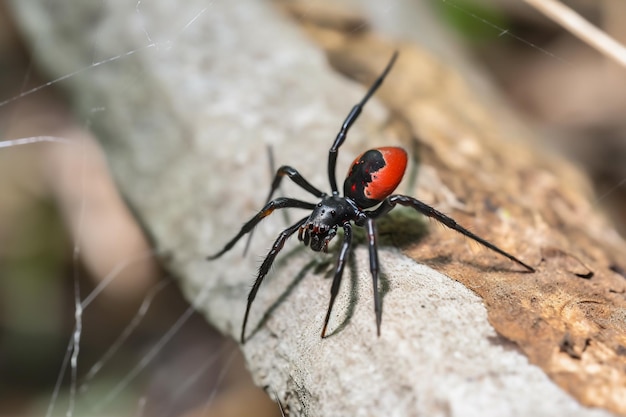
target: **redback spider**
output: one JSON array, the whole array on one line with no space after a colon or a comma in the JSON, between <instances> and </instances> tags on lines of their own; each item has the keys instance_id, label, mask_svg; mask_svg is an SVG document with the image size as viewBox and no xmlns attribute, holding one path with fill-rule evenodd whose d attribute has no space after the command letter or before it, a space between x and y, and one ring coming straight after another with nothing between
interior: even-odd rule
<instances>
[{"instance_id":1,"label":"redback spider","mask_svg":"<svg viewBox=\"0 0 626 417\"><path fill-rule=\"evenodd\" d=\"M238 234L229 241L221 251L206 258L212 261L228 251L246 234L252 231L259 222L277 209L290 208L309 209L311 213L280 233L259 269L258 275L249 293L241 334L241 343L245 342L245 330L251 305L262 282L285 242L294 233L298 232L298 239L315 251L327 251L329 243L335 236L340 225L344 231L343 241L338 257L331 289L330 300L321 335L325 337L328 322L337 295L352 239L352 221L356 226L365 227L368 240L370 269L373 282L377 335L380 336L381 316L380 296L378 290L379 263L377 249L375 220L390 211L398 204L410 207L502 255L534 273L534 268L459 225L451 218L413 197L402 195L391 195L402 179L407 163L407 152L400 147L383 147L369 150L358 156L351 165L344 183L343 197L339 194L335 173L338 150L345 140L350 128L360 115L365 104L380 86L398 57L395 51L386 67L367 92L362 100L353 107L344 122L329 151L328 164L328 175L332 193L328 195L311 184L290 166L282 166L277 170L265 205L253 218L243 225ZM285 175L302 188L321 200L317 204L290 198L271 199Z\"/></svg>"}]
</instances>

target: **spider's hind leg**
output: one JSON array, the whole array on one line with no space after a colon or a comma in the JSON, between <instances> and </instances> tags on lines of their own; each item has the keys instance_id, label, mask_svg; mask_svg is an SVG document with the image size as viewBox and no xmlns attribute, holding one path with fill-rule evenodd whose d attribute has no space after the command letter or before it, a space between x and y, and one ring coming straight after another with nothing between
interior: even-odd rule
<instances>
[{"instance_id":1,"label":"spider's hind leg","mask_svg":"<svg viewBox=\"0 0 626 417\"><path fill-rule=\"evenodd\" d=\"M329 151L328 160L328 176L333 195L338 195L338 190L336 178L336 163L338 154L338 150L345 140L351 127L358 118L367 102L380 86L396 61L398 54L396 50L384 70L373 83L360 102L353 106L350 112L344 121Z\"/></svg>"},{"instance_id":2,"label":"spider's hind leg","mask_svg":"<svg viewBox=\"0 0 626 417\"><path fill-rule=\"evenodd\" d=\"M503 250L460 225L452 218L438 211L432 207L412 197L401 195L393 195L386 198L380 206L370 214L370 218L374 219L389 212L398 204L405 206L411 207L426 216L432 218L451 229L456 231L499 254L522 266L530 272L535 272L535 269Z\"/></svg>"}]
</instances>

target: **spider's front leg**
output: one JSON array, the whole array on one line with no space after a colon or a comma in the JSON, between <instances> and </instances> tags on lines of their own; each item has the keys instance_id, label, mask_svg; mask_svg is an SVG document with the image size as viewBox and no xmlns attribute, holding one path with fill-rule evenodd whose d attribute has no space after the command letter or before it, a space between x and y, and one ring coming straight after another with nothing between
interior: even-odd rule
<instances>
[{"instance_id":1,"label":"spider's front leg","mask_svg":"<svg viewBox=\"0 0 626 417\"><path fill-rule=\"evenodd\" d=\"M252 302L253 302L260 286L263 280L269 271L276 257L283 247L286 240L298 230L307 220L309 216L306 216L295 224L284 230L275 241L271 249L259 269L258 275L248 295L248 299L241 332L241 344L245 343L245 331Z\"/></svg>"},{"instance_id":2,"label":"spider's front leg","mask_svg":"<svg viewBox=\"0 0 626 417\"><path fill-rule=\"evenodd\" d=\"M325 337L327 326L334 303L339 289L343 274L345 264L350 252L352 233L351 223L347 222L343 224L344 232L344 240L338 257L331 289L331 294L329 304L322 331L321 336L323 338Z\"/></svg>"},{"instance_id":3,"label":"spider's front leg","mask_svg":"<svg viewBox=\"0 0 626 417\"><path fill-rule=\"evenodd\" d=\"M376 318L377 334L379 337L382 318L382 312L380 298L378 289L379 266L377 248L375 220L370 218L366 220L365 227L367 232L370 264L370 271L372 276L374 293L374 305ZM344 240L338 257L331 289L331 295L328 308L323 327L321 337L324 338L326 333L328 321L339 289L343 274L345 264L350 252L352 233L351 223L347 222L343 224L344 232Z\"/></svg>"},{"instance_id":4,"label":"spider's front leg","mask_svg":"<svg viewBox=\"0 0 626 417\"><path fill-rule=\"evenodd\" d=\"M427 216L436 220L449 228L454 230L472 239L482 245L496 252L522 266L530 272L535 272L535 269L508 253L482 238L476 235L460 225L452 218L438 211L432 207L412 197L401 195L393 195L386 198L380 206L375 210L369 213L369 217L373 219L377 218L389 212L398 204L410 207Z\"/></svg>"},{"instance_id":5,"label":"spider's front leg","mask_svg":"<svg viewBox=\"0 0 626 417\"><path fill-rule=\"evenodd\" d=\"M254 217L244 224L238 234L227 243L221 251L213 255L207 256L207 260L213 260L220 257L234 246L241 237L253 230L256 225L264 218L270 215L275 209L290 208L299 208L312 210L315 206L315 204L291 198L278 198L271 201L264 206Z\"/></svg>"}]
</instances>

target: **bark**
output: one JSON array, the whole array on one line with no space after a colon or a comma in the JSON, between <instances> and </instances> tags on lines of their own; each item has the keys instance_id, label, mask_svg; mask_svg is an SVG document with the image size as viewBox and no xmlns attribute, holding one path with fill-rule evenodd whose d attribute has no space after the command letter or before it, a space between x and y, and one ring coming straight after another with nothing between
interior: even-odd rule
<instances>
[{"instance_id":1,"label":"bark","mask_svg":"<svg viewBox=\"0 0 626 417\"><path fill-rule=\"evenodd\" d=\"M34 46L37 61L55 78L73 74L59 83L69 91L77 109L100 136L119 186L162 254L167 267L177 275L188 298L220 330L235 337L239 335L246 297L260 261L286 223L283 215L275 214L258 227L247 257L242 258L243 243L211 264L204 257L219 250L264 203L270 181L266 147L273 146L277 165L291 164L315 185L326 190L326 152L350 108L363 96L364 88L338 74L369 84L397 48L401 58L352 131L339 156L338 179L354 157L369 147L397 144L409 149L414 167L398 190L439 208L479 235L537 268L533 274L484 248L472 249L463 236L428 223L409 210L399 210L380 224L383 308L382 335L377 339L367 253L363 235L359 234L330 323L330 337L320 339L337 247L320 256L290 241L262 286L251 312L244 352L256 382L275 391L291 415L606 415L579 403L626 415L626 285L623 256L626 245L595 209L586 179L568 164L537 146L541 140L488 91L470 89L462 76L413 43L391 43L371 31L362 17L295 5L279 6L247 0L232 2L153 2L95 1L14 2L13 6ZM311 199L291 184L284 185L284 194ZM296 210L288 215L292 223L306 214Z\"/></svg>"}]
</instances>

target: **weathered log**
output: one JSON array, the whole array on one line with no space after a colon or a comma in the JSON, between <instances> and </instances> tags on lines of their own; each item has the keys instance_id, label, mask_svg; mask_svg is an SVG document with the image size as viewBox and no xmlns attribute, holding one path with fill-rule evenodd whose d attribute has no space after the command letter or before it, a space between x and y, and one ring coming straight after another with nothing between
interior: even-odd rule
<instances>
[{"instance_id":1,"label":"weathered log","mask_svg":"<svg viewBox=\"0 0 626 417\"><path fill-rule=\"evenodd\" d=\"M426 223L405 209L381 224L383 318L381 338L376 336L367 251L361 239L355 249L330 324L330 338L319 338L327 303L336 248L319 256L291 242L264 283L252 309L245 355L258 385L270 386L293 415L604 415L604 411L587 409L575 401L626 415L626 281L623 277L625 244L592 205L587 181L568 164L538 148L534 133L522 125L498 100L469 89L461 76L415 45L384 42L359 22L355 31L349 17L324 20L324 14L290 8L311 37L273 5L246 0L213 3L153 1L138 4L122 1L14 2L14 8L32 42L39 63L70 91L77 109L100 135L118 184L160 251L169 253L166 266L176 274L190 301L220 330L237 338L249 288L262 256L286 222L277 214L258 227L247 258L241 259L242 244L220 259L208 264L205 255L216 252L263 203L270 183L266 147L273 146L278 164L292 164L317 187L327 189L326 169L327 151L347 112L361 97L365 89L339 76L326 62L319 46L325 47L332 67L367 84L378 74L395 48L401 52L396 66L339 151L339 174L358 153L374 145L402 144L419 163L419 179L412 172L398 191L417 197L456 218L462 224L537 268L537 273L526 273L513 263L485 249L470 250L464 237ZM286 184L284 193L307 198L300 190ZM293 212L292 221L305 214Z\"/></svg>"}]
</instances>

